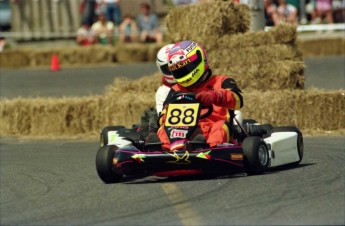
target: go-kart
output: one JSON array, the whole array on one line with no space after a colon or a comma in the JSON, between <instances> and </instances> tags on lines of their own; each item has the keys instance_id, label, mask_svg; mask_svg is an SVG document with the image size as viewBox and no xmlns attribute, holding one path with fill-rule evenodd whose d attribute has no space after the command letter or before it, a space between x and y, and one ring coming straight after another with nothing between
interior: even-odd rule
<instances>
[{"instance_id":1,"label":"go-kart","mask_svg":"<svg viewBox=\"0 0 345 226\"><path fill-rule=\"evenodd\" d=\"M252 128L264 128L254 120L245 120L242 124L238 122L236 126L239 131L233 138L233 142L220 144L212 148L203 140L192 138L198 130L198 123L200 119L205 118L213 111L212 107L204 109L192 93L177 93L169 100L164 127L171 144L178 144L179 148L173 151L163 149L160 140L146 140L138 126L128 129L122 126L104 128L101 134L101 145L96 156L96 169L101 180L106 183L116 183L121 181L124 176L131 177L148 176L152 175L164 177L199 174L233 174L245 172L249 175L263 174L269 168L289 164L299 164L303 157L303 134L294 126L275 127L269 126L265 133L254 133Z\"/></svg>"}]
</instances>

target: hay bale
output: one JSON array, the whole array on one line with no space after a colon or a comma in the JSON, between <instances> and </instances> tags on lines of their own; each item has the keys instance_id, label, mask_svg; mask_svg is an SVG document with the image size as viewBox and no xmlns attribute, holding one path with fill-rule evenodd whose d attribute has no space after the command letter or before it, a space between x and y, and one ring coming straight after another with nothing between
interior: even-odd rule
<instances>
[{"instance_id":1,"label":"hay bale","mask_svg":"<svg viewBox=\"0 0 345 226\"><path fill-rule=\"evenodd\" d=\"M246 90L255 90L266 91L270 90L293 89L304 89L305 78L303 74L304 66L303 62L288 60L283 61L274 61L266 63L260 64L254 64L243 67L239 66L235 64L231 64L230 66L213 70L213 74L219 74L228 75L234 78L238 84L241 89Z\"/></svg>"},{"instance_id":2,"label":"hay bale","mask_svg":"<svg viewBox=\"0 0 345 226\"><path fill-rule=\"evenodd\" d=\"M216 74L224 74L234 76L239 76L238 82L245 88L262 90L281 89L300 89L304 87L304 67L302 54L295 45L297 34L296 27L288 24L284 24L276 27L267 32L264 31L243 33L248 31L250 18L248 8L237 8L244 6L225 1L211 1L208 3L201 4L197 6L189 6L177 9L169 14L166 19L168 31L168 36L174 41L180 41L183 39L190 39L200 43L207 50L210 66ZM194 21L197 17L202 21L211 21L212 24L205 23L201 24ZM239 17L248 19L244 22L237 21ZM243 25L245 29L240 29L238 25ZM197 12L204 12L204 15L198 15ZM201 26L192 26L196 24Z\"/></svg>"},{"instance_id":3,"label":"hay bale","mask_svg":"<svg viewBox=\"0 0 345 226\"><path fill-rule=\"evenodd\" d=\"M122 63L143 62L148 60L148 46L150 45L144 45L137 43L132 43L129 45L119 45L116 47L117 57L117 61L121 63Z\"/></svg>"},{"instance_id":4,"label":"hay bale","mask_svg":"<svg viewBox=\"0 0 345 226\"><path fill-rule=\"evenodd\" d=\"M290 90L282 90L278 92L268 91L270 92L265 92L253 91L249 93L244 93L245 104L243 110L244 116L250 118L254 118L261 123L270 123L274 125L294 125L303 130L313 131L324 131L341 130L345 128L345 100L345 90L328 92L317 90L302 91Z\"/></svg>"},{"instance_id":5,"label":"hay bale","mask_svg":"<svg viewBox=\"0 0 345 226\"><path fill-rule=\"evenodd\" d=\"M12 49L14 50L8 49L10 50L6 50L0 53L0 67L3 68L11 68L26 67L30 65L30 58L31 60L30 50L26 49Z\"/></svg>"},{"instance_id":6,"label":"hay bale","mask_svg":"<svg viewBox=\"0 0 345 226\"><path fill-rule=\"evenodd\" d=\"M343 37L334 37L336 38L331 37L321 38L306 39L301 38L297 40L297 44L305 56L321 56L340 55L345 55L345 38Z\"/></svg>"},{"instance_id":7,"label":"hay bale","mask_svg":"<svg viewBox=\"0 0 345 226\"><path fill-rule=\"evenodd\" d=\"M273 89L300 89L304 87L304 64L302 54L294 43L296 39L296 31L293 26L287 25L282 25L267 32L260 32L223 36L209 51L207 48L210 66L215 74L222 74L229 75L235 78L239 85L244 89L272 90Z\"/></svg>"},{"instance_id":8,"label":"hay bale","mask_svg":"<svg viewBox=\"0 0 345 226\"><path fill-rule=\"evenodd\" d=\"M211 1L201 4L191 5L171 10L165 19L165 22L168 30L167 33L167 37L170 42L175 42L190 39L202 43L206 43L209 37L220 37L227 34L243 33L249 30L250 21L249 8L243 5L235 4L231 1Z\"/></svg>"},{"instance_id":9,"label":"hay bale","mask_svg":"<svg viewBox=\"0 0 345 226\"><path fill-rule=\"evenodd\" d=\"M282 24L267 31L263 31L242 33L238 33L234 35L228 34L221 37L211 42L205 43L204 45L210 52L214 49L218 49L226 47L232 49L239 49L251 47L256 47L264 45L267 46L278 44L290 44L294 45L296 41L297 34L296 27L288 24Z\"/></svg>"},{"instance_id":10,"label":"hay bale","mask_svg":"<svg viewBox=\"0 0 345 226\"><path fill-rule=\"evenodd\" d=\"M166 44L152 44L147 47L149 47L148 50L147 60L153 62L157 61L156 60L158 51L165 45L168 43L164 43Z\"/></svg>"},{"instance_id":11,"label":"hay bale","mask_svg":"<svg viewBox=\"0 0 345 226\"><path fill-rule=\"evenodd\" d=\"M154 95L156 91L161 84L161 79L162 75L158 72L153 75L149 76L145 76L139 79L134 80L130 80L125 78L118 78L114 80L113 84L110 84L112 85L106 87L105 97L113 97L118 95L119 93L123 94L134 93L132 94L136 95L139 93L145 93L150 95Z\"/></svg>"},{"instance_id":12,"label":"hay bale","mask_svg":"<svg viewBox=\"0 0 345 226\"><path fill-rule=\"evenodd\" d=\"M113 47L106 46L100 45L96 45L94 46L90 46L90 54L91 54L90 58L91 58L90 62L95 63L110 63L114 62L115 54L115 48Z\"/></svg>"},{"instance_id":13,"label":"hay bale","mask_svg":"<svg viewBox=\"0 0 345 226\"><path fill-rule=\"evenodd\" d=\"M0 100L0 120L1 135L34 135L39 136L54 135L58 136L67 135L94 134L98 133L102 128L108 125L121 125L130 126L134 123L138 122L141 114L147 107L154 106L154 91L150 92L143 90L137 92L133 91L123 93L118 99L118 93L122 88L118 84L115 93L109 92L104 96L99 96L80 98L68 98L56 99L48 98L26 99ZM270 123L276 126L281 125L294 125L298 127L302 130L315 131L335 131L345 129L345 90L328 92L315 90L303 91L290 90L270 91L265 92L254 90L248 92L244 92L244 108L241 110L246 118L253 118L262 123ZM133 89L131 85L124 85L128 88Z\"/></svg>"},{"instance_id":14,"label":"hay bale","mask_svg":"<svg viewBox=\"0 0 345 226\"><path fill-rule=\"evenodd\" d=\"M53 50L42 49L44 50L40 50L32 51L32 57L30 61L30 66L33 67L46 66L50 65L51 62L51 58L54 53L56 53L57 52Z\"/></svg>"}]
</instances>

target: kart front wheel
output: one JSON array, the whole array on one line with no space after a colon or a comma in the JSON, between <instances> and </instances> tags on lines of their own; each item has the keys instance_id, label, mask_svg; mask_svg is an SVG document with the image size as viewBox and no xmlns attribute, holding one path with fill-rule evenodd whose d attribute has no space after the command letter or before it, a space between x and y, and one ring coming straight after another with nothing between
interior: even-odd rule
<instances>
[{"instance_id":1,"label":"kart front wheel","mask_svg":"<svg viewBox=\"0 0 345 226\"><path fill-rule=\"evenodd\" d=\"M101 180L105 183L115 183L120 182L123 176L123 175L120 174L113 171L113 160L115 151L118 147L114 145L108 145L106 146L100 147L97 153L96 158L96 166L97 172Z\"/></svg>"},{"instance_id":2,"label":"kart front wheel","mask_svg":"<svg viewBox=\"0 0 345 226\"><path fill-rule=\"evenodd\" d=\"M243 140L242 146L244 157L244 168L245 172L249 175L256 175L263 174L267 169L269 165L269 154L268 149L266 144L261 137L253 136L252 137L248 137Z\"/></svg>"}]
</instances>

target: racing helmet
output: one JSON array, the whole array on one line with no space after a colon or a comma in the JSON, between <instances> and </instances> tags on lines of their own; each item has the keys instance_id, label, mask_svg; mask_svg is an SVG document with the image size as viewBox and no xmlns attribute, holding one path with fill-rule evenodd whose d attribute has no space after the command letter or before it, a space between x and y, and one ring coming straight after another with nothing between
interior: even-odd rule
<instances>
[{"instance_id":1,"label":"racing helmet","mask_svg":"<svg viewBox=\"0 0 345 226\"><path fill-rule=\"evenodd\" d=\"M206 53L202 47L197 43L193 41L187 40L175 44L169 52L168 57L168 62L169 68L172 74L175 79L180 85L184 87L188 87L194 85L203 78L203 76L209 68Z\"/></svg>"},{"instance_id":2,"label":"racing helmet","mask_svg":"<svg viewBox=\"0 0 345 226\"><path fill-rule=\"evenodd\" d=\"M174 45L175 44L168 44L163 47L158 51L156 61L157 66L162 74L163 75L163 79L169 84L175 84L176 82L176 81L173 76L169 69L168 64L168 54L170 50Z\"/></svg>"}]
</instances>

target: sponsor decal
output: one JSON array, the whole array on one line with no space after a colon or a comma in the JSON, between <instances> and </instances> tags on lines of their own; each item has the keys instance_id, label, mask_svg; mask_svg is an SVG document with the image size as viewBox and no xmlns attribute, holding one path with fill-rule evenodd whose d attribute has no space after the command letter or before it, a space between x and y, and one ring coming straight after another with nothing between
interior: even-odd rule
<instances>
[{"instance_id":1,"label":"sponsor decal","mask_svg":"<svg viewBox=\"0 0 345 226\"><path fill-rule=\"evenodd\" d=\"M192 62L191 59L187 58L186 60L182 61L176 63L171 65L171 66L168 68L172 71L179 69Z\"/></svg>"},{"instance_id":2,"label":"sponsor decal","mask_svg":"<svg viewBox=\"0 0 345 226\"><path fill-rule=\"evenodd\" d=\"M167 153L171 156L175 158L175 160L173 161L169 161L166 163L181 164L187 164L192 163L190 162L192 161L188 160L189 156L189 152L187 151L186 150L184 154L181 158L174 150L173 154Z\"/></svg>"},{"instance_id":3,"label":"sponsor decal","mask_svg":"<svg viewBox=\"0 0 345 226\"><path fill-rule=\"evenodd\" d=\"M211 158L210 154L211 150L210 151L204 152L199 153L196 157L204 159L210 160Z\"/></svg>"},{"instance_id":4,"label":"sponsor decal","mask_svg":"<svg viewBox=\"0 0 345 226\"><path fill-rule=\"evenodd\" d=\"M187 126L172 126L172 129L183 129L188 130L189 127Z\"/></svg>"},{"instance_id":5,"label":"sponsor decal","mask_svg":"<svg viewBox=\"0 0 345 226\"><path fill-rule=\"evenodd\" d=\"M178 62L180 60L181 60L186 57L184 51L181 49L179 49L177 50L172 49L169 51L168 60L171 64Z\"/></svg>"},{"instance_id":6,"label":"sponsor decal","mask_svg":"<svg viewBox=\"0 0 345 226\"><path fill-rule=\"evenodd\" d=\"M108 143L110 144L114 144L116 141L116 137L117 139L118 135L117 131L109 131L107 135L108 135Z\"/></svg>"},{"instance_id":7,"label":"sponsor decal","mask_svg":"<svg viewBox=\"0 0 345 226\"><path fill-rule=\"evenodd\" d=\"M188 53L195 49L195 48L197 45L198 44L194 42L193 41L190 45L185 48L185 49Z\"/></svg>"},{"instance_id":8,"label":"sponsor decal","mask_svg":"<svg viewBox=\"0 0 345 226\"><path fill-rule=\"evenodd\" d=\"M237 153L232 153L230 156L231 160L243 160L243 154Z\"/></svg>"},{"instance_id":9,"label":"sponsor decal","mask_svg":"<svg viewBox=\"0 0 345 226\"><path fill-rule=\"evenodd\" d=\"M185 130L173 129L170 134L170 138L186 138L187 132L189 131Z\"/></svg>"},{"instance_id":10,"label":"sponsor decal","mask_svg":"<svg viewBox=\"0 0 345 226\"><path fill-rule=\"evenodd\" d=\"M133 159L139 163L145 162L144 161L145 156L146 158L145 154L133 154L135 155L131 156Z\"/></svg>"},{"instance_id":11,"label":"sponsor decal","mask_svg":"<svg viewBox=\"0 0 345 226\"><path fill-rule=\"evenodd\" d=\"M197 69L192 72L192 76L195 76L199 71L198 67Z\"/></svg>"},{"instance_id":12,"label":"sponsor decal","mask_svg":"<svg viewBox=\"0 0 345 226\"><path fill-rule=\"evenodd\" d=\"M193 78L189 78L185 80L180 82L180 84L189 83L192 79Z\"/></svg>"}]
</instances>

